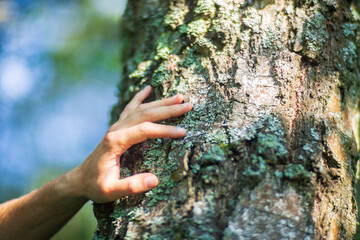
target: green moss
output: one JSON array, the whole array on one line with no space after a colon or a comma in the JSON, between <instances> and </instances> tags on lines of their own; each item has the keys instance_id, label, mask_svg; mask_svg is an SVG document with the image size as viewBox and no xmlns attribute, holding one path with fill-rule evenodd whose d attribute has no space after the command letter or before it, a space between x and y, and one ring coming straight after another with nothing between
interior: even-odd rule
<instances>
[{"instance_id":1,"label":"green moss","mask_svg":"<svg viewBox=\"0 0 360 240\"><path fill-rule=\"evenodd\" d=\"M217 176L219 176L220 170L218 166L214 165L209 165L211 166L203 167L202 170L202 178L204 182L204 183L209 184L215 184L219 181L218 180Z\"/></svg>"},{"instance_id":2,"label":"green moss","mask_svg":"<svg viewBox=\"0 0 360 240\"><path fill-rule=\"evenodd\" d=\"M252 124L247 130L246 134L245 139L249 141L255 139L257 135L257 130Z\"/></svg>"},{"instance_id":3,"label":"green moss","mask_svg":"<svg viewBox=\"0 0 360 240\"><path fill-rule=\"evenodd\" d=\"M316 152L315 151L315 150L312 145L312 143L306 143L303 147L302 149L305 151L312 153Z\"/></svg>"},{"instance_id":4,"label":"green moss","mask_svg":"<svg viewBox=\"0 0 360 240\"><path fill-rule=\"evenodd\" d=\"M187 27L186 32L187 30L188 37L193 37L197 38L201 36L204 36L205 34L208 30L210 25L210 21L209 20L199 19L194 21L193 21L188 24Z\"/></svg>"},{"instance_id":5,"label":"green moss","mask_svg":"<svg viewBox=\"0 0 360 240\"><path fill-rule=\"evenodd\" d=\"M160 65L154 72L151 84L153 87L157 87L161 85L165 79L166 80L167 80L169 76L169 72L166 66L166 62L165 61L160 64Z\"/></svg>"},{"instance_id":6,"label":"green moss","mask_svg":"<svg viewBox=\"0 0 360 240\"><path fill-rule=\"evenodd\" d=\"M128 76L131 78L141 78L145 77L148 70L149 70L152 63L152 61L150 60L146 61L144 61L140 63L135 71Z\"/></svg>"},{"instance_id":7,"label":"green moss","mask_svg":"<svg viewBox=\"0 0 360 240\"><path fill-rule=\"evenodd\" d=\"M157 235L151 235L147 236L147 238L145 239L150 240L163 240L164 238L164 236L160 234L155 234Z\"/></svg>"},{"instance_id":8,"label":"green moss","mask_svg":"<svg viewBox=\"0 0 360 240\"><path fill-rule=\"evenodd\" d=\"M313 139L312 140L305 143L302 147L303 152L296 158L302 162L309 159L314 160L317 158L317 154L314 154L320 151L319 141L321 140L321 134L314 129L316 128L310 128L310 129L309 133L307 133L309 136L310 134Z\"/></svg>"},{"instance_id":9,"label":"green moss","mask_svg":"<svg viewBox=\"0 0 360 240\"><path fill-rule=\"evenodd\" d=\"M315 10L313 15L310 19L306 21L305 26L303 37L304 45L303 54L312 59L314 59L321 55L321 53L328 38L328 33L326 29L326 18L317 10Z\"/></svg>"},{"instance_id":10,"label":"green moss","mask_svg":"<svg viewBox=\"0 0 360 240\"><path fill-rule=\"evenodd\" d=\"M193 110L188 113L186 118L183 123L188 125L187 126L193 129L194 130L198 128L198 121L206 121L206 123L210 125L212 123L218 120L223 117L224 111L224 107L223 103L219 100L220 101L212 101L205 104L198 105L193 108ZM219 142L219 143L223 142L227 140L227 135L225 131L217 131L213 133L206 136L209 142L213 142L214 143Z\"/></svg>"},{"instance_id":11,"label":"green moss","mask_svg":"<svg viewBox=\"0 0 360 240\"><path fill-rule=\"evenodd\" d=\"M225 152L224 152L223 148L217 145L215 145L211 147L208 152L205 153L205 155L203 155L203 158L205 162L214 163L224 161L226 158Z\"/></svg>"},{"instance_id":12,"label":"green moss","mask_svg":"<svg viewBox=\"0 0 360 240\"><path fill-rule=\"evenodd\" d=\"M199 0L197 4L197 6L194 10L197 16L213 18L215 16L216 10L215 3L211 0Z\"/></svg>"},{"instance_id":13,"label":"green moss","mask_svg":"<svg viewBox=\"0 0 360 240\"><path fill-rule=\"evenodd\" d=\"M288 164L284 170L283 173L284 177L292 180L309 179L313 176L312 175L309 171L307 171L303 165L299 164Z\"/></svg>"},{"instance_id":14,"label":"green moss","mask_svg":"<svg viewBox=\"0 0 360 240\"><path fill-rule=\"evenodd\" d=\"M351 67L356 61L357 57L357 48L355 43L353 42L349 42L348 47L344 48L343 51L343 60L345 65L348 66L349 63Z\"/></svg>"},{"instance_id":15,"label":"green moss","mask_svg":"<svg viewBox=\"0 0 360 240\"><path fill-rule=\"evenodd\" d=\"M356 0L352 1L351 8L352 13L355 19L356 19L360 20L360 2L358 1L354 1Z\"/></svg>"},{"instance_id":16,"label":"green moss","mask_svg":"<svg viewBox=\"0 0 360 240\"><path fill-rule=\"evenodd\" d=\"M208 56L215 52L216 50L216 46L208 39L203 37L199 37L196 42L195 49L197 53Z\"/></svg>"},{"instance_id":17,"label":"green moss","mask_svg":"<svg viewBox=\"0 0 360 240\"><path fill-rule=\"evenodd\" d=\"M285 146L284 147L284 142L283 138L276 135L277 134L268 133L264 134L260 132L257 136L257 147L258 153L267 156L271 158L282 157L284 157L288 152Z\"/></svg>"},{"instance_id":18,"label":"green moss","mask_svg":"<svg viewBox=\"0 0 360 240\"><path fill-rule=\"evenodd\" d=\"M225 130L220 130L208 135L206 141L209 142L214 143L220 145L228 141L228 136Z\"/></svg>"},{"instance_id":19,"label":"green moss","mask_svg":"<svg viewBox=\"0 0 360 240\"><path fill-rule=\"evenodd\" d=\"M182 6L180 5L176 5L178 6L173 7L165 17L164 22L165 24L169 26L173 29L175 30L178 26L180 26L184 24L185 17L189 10L188 9L186 5Z\"/></svg>"},{"instance_id":20,"label":"green moss","mask_svg":"<svg viewBox=\"0 0 360 240\"><path fill-rule=\"evenodd\" d=\"M152 142L148 150L145 154L143 162L138 172L148 171L152 172L159 177L159 183L158 187L153 189L145 194L146 198L146 202L142 205L144 209L150 209L148 208L155 205L159 202L168 200L171 190L177 183L173 181L171 177L172 173L178 169L179 157L185 154L182 152L190 146L185 145L175 151L169 151L177 144L176 141L165 144L162 139L156 139L151 141ZM127 209L131 211L127 217L136 218L138 212L143 210L142 209Z\"/></svg>"},{"instance_id":21,"label":"green moss","mask_svg":"<svg viewBox=\"0 0 360 240\"><path fill-rule=\"evenodd\" d=\"M150 191L146 194L148 203L147 202L147 206L153 206L162 201L166 201L169 199L169 195L171 190L175 185L176 187L176 183L171 179L170 174L165 176L165 174L162 175L164 176L160 176L160 182L158 186L154 189Z\"/></svg>"},{"instance_id":22,"label":"green moss","mask_svg":"<svg viewBox=\"0 0 360 240\"><path fill-rule=\"evenodd\" d=\"M311 128L310 131L311 135L314 139L315 140L317 141L321 139L321 137L319 133L315 131L317 130L313 129L315 128Z\"/></svg>"},{"instance_id":23,"label":"green moss","mask_svg":"<svg viewBox=\"0 0 360 240\"><path fill-rule=\"evenodd\" d=\"M162 58L163 59L167 59L170 54L171 54L171 49L170 51L169 46L162 44L164 43L159 43L157 47L157 53L154 58L156 60L158 60Z\"/></svg>"},{"instance_id":24,"label":"green moss","mask_svg":"<svg viewBox=\"0 0 360 240\"><path fill-rule=\"evenodd\" d=\"M249 43L251 38L251 30L245 30L241 32L240 31L238 45L238 49L242 49L246 48L246 43Z\"/></svg>"},{"instance_id":25,"label":"green moss","mask_svg":"<svg viewBox=\"0 0 360 240\"><path fill-rule=\"evenodd\" d=\"M146 213L143 207L137 207L133 208L131 211L130 210L127 214L129 221L132 221L137 219L142 216L146 214Z\"/></svg>"},{"instance_id":26,"label":"green moss","mask_svg":"<svg viewBox=\"0 0 360 240\"><path fill-rule=\"evenodd\" d=\"M156 40L156 53L154 57L154 60L168 60L170 55L174 55L178 54L178 53L182 47L182 45L180 37L180 33L177 32L165 31Z\"/></svg>"},{"instance_id":27,"label":"green moss","mask_svg":"<svg viewBox=\"0 0 360 240\"><path fill-rule=\"evenodd\" d=\"M358 25L355 23L346 23L342 25L343 33L345 37L353 36L354 38L356 35L356 30L358 29Z\"/></svg>"},{"instance_id":28,"label":"green moss","mask_svg":"<svg viewBox=\"0 0 360 240\"><path fill-rule=\"evenodd\" d=\"M265 172L267 167L266 162L261 156L259 156L252 154L251 157L252 160L251 165L250 167L246 168L244 172L243 173L244 176L252 177L256 177L262 176Z\"/></svg>"},{"instance_id":29,"label":"green moss","mask_svg":"<svg viewBox=\"0 0 360 240\"><path fill-rule=\"evenodd\" d=\"M273 164L277 164L279 159L283 158L287 155L288 151L285 146L285 141L283 128L281 123L277 117L268 117L268 118L265 124L266 128L261 132L256 135L256 146L257 152L265 158L269 162Z\"/></svg>"},{"instance_id":30,"label":"green moss","mask_svg":"<svg viewBox=\"0 0 360 240\"><path fill-rule=\"evenodd\" d=\"M131 231L127 231L126 233L126 237L125 235L124 240L130 240L134 239L135 236L133 232Z\"/></svg>"},{"instance_id":31,"label":"green moss","mask_svg":"<svg viewBox=\"0 0 360 240\"><path fill-rule=\"evenodd\" d=\"M332 7L336 9L337 6L336 1L337 0L328 0L324 2L327 4L327 5Z\"/></svg>"},{"instance_id":32,"label":"green moss","mask_svg":"<svg viewBox=\"0 0 360 240\"><path fill-rule=\"evenodd\" d=\"M200 164L196 163L196 164L191 165L191 171L194 173L198 173L201 169L201 168Z\"/></svg>"},{"instance_id":33,"label":"green moss","mask_svg":"<svg viewBox=\"0 0 360 240\"><path fill-rule=\"evenodd\" d=\"M123 177L121 178L127 177L132 175L131 170L125 167L122 167L120 170L120 175Z\"/></svg>"},{"instance_id":34,"label":"green moss","mask_svg":"<svg viewBox=\"0 0 360 240\"><path fill-rule=\"evenodd\" d=\"M216 238L210 234L208 233L204 233L206 234L203 234L197 237L196 240L216 240Z\"/></svg>"},{"instance_id":35,"label":"green moss","mask_svg":"<svg viewBox=\"0 0 360 240\"><path fill-rule=\"evenodd\" d=\"M262 19L262 18L258 13L258 11L254 8L250 8L244 12L243 24L247 27L252 29L254 33L260 33L260 27Z\"/></svg>"},{"instance_id":36,"label":"green moss","mask_svg":"<svg viewBox=\"0 0 360 240\"><path fill-rule=\"evenodd\" d=\"M275 179L276 181L279 186L281 186L281 183L284 177L284 175L282 171L277 170L276 169L274 173Z\"/></svg>"},{"instance_id":37,"label":"green moss","mask_svg":"<svg viewBox=\"0 0 360 240\"><path fill-rule=\"evenodd\" d=\"M187 68L186 73L187 75L183 77L187 78L192 77L191 74L193 75L195 70L198 68L201 61L198 55L196 54L195 53L196 49L189 47L187 47L184 52L185 56L186 56L183 61L180 62L179 65L185 67L183 68Z\"/></svg>"},{"instance_id":38,"label":"green moss","mask_svg":"<svg viewBox=\"0 0 360 240\"><path fill-rule=\"evenodd\" d=\"M162 34L161 34L159 38L157 40L156 54L154 58L156 60L163 59L167 59L169 54L171 53L171 47L168 42L171 35L171 32L166 32Z\"/></svg>"},{"instance_id":39,"label":"green moss","mask_svg":"<svg viewBox=\"0 0 360 240\"><path fill-rule=\"evenodd\" d=\"M267 124L268 131L272 132L273 133L279 137L284 137L285 132L284 134L283 126L279 118L275 116L270 116L265 120L267 120L266 124Z\"/></svg>"},{"instance_id":40,"label":"green moss","mask_svg":"<svg viewBox=\"0 0 360 240\"><path fill-rule=\"evenodd\" d=\"M270 48L275 42L280 34L279 30L278 32L275 26L271 26L266 28L265 33L263 44L263 47L266 48Z\"/></svg>"},{"instance_id":41,"label":"green moss","mask_svg":"<svg viewBox=\"0 0 360 240\"><path fill-rule=\"evenodd\" d=\"M210 223L214 221L216 216L216 205L215 192L212 190L208 190L208 192L200 199L199 204L195 204L193 210L194 216L190 221L191 223L201 230L202 234L210 234L210 235L215 232L215 230L207 227L207 223ZM190 234L191 239L197 239L192 237L196 237L194 236ZM200 232L196 233L197 234Z\"/></svg>"},{"instance_id":42,"label":"green moss","mask_svg":"<svg viewBox=\"0 0 360 240\"><path fill-rule=\"evenodd\" d=\"M93 239L96 240L106 240L106 238L98 235L99 234L95 234Z\"/></svg>"},{"instance_id":43,"label":"green moss","mask_svg":"<svg viewBox=\"0 0 360 240\"><path fill-rule=\"evenodd\" d=\"M227 44L231 43L232 44L239 34L239 29L241 29L241 21L238 20L241 19L241 12L233 9L220 6L217 17L212 20L211 25L212 25L210 30L212 38L216 41L218 49L219 47L223 47Z\"/></svg>"}]
</instances>

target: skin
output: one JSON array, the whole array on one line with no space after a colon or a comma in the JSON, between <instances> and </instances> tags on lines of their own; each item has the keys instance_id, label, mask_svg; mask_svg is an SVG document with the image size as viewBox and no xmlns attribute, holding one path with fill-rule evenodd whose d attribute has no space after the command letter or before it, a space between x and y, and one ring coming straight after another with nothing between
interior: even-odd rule
<instances>
[{"instance_id":1,"label":"skin","mask_svg":"<svg viewBox=\"0 0 360 240\"><path fill-rule=\"evenodd\" d=\"M116 200L124 196L141 193L150 190L158 185L158 179L153 173L142 173L121 179L119 159L122 154L133 145L151 138L180 138L186 134L186 130L172 126L158 124L154 122L183 115L192 109L191 103L182 103L184 97L180 94L166 99L148 103L141 103L150 95L151 87L147 86L144 90L140 91L125 108L117 122L111 126L98 146L82 164L76 168L53 180L40 188L21 197L4 203L0 205L0 233L1 239L48 239L52 236L75 215L87 201L91 200L97 203L104 203Z\"/></svg>"}]
</instances>

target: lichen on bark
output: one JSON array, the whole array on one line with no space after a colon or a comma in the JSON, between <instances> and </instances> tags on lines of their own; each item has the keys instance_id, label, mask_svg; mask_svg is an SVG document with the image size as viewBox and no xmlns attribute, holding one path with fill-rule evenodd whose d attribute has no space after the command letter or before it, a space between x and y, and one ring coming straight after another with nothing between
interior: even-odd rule
<instances>
[{"instance_id":1,"label":"lichen on bark","mask_svg":"<svg viewBox=\"0 0 360 240\"><path fill-rule=\"evenodd\" d=\"M121 177L150 170L159 176L160 186L145 194L127 197L106 205L94 205L99 225L94 239L342 239L351 239L356 231L357 206L354 197L355 172L358 158L359 108L358 103L359 85L359 25L350 3L338 0L275 0L271 1L255 0L204 0L190 1L140 0L128 2L122 33L127 42L123 55L124 70L119 89L119 103L112 111L112 121L116 121L122 109L134 94L147 83L155 87L150 100L163 98L178 93L184 94L194 107L186 116L164 122L186 128L188 132L185 138L176 140L162 139L149 140L130 149L120 160Z\"/></svg>"}]
</instances>

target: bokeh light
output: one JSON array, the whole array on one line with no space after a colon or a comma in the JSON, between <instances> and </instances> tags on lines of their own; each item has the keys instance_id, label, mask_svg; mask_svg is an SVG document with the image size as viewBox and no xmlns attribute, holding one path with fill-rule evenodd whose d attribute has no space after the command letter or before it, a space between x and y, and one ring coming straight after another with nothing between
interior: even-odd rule
<instances>
[{"instance_id":1,"label":"bokeh light","mask_svg":"<svg viewBox=\"0 0 360 240\"><path fill-rule=\"evenodd\" d=\"M116 86L120 78L119 50L120 46L118 23L126 4L126 0L66 0L62 1L48 0L29 1L25 0L0 0L0 198L1 202L20 196L79 164L87 157L100 141L107 129L112 105L116 102ZM95 221L89 206L63 231L54 237L55 240L64 239L90 239L94 231Z\"/></svg>"}]
</instances>

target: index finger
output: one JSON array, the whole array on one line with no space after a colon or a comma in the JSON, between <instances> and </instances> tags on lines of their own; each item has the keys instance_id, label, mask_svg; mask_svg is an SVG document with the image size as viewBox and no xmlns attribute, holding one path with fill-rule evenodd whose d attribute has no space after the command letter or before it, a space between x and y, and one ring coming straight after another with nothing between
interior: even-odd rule
<instances>
[{"instance_id":1,"label":"index finger","mask_svg":"<svg viewBox=\"0 0 360 240\"><path fill-rule=\"evenodd\" d=\"M152 108L146 109L131 116L131 117L128 122L129 126L133 126L144 122L156 122L162 120L168 119L174 117L178 117L188 112L192 109L192 105L189 101L189 103L178 104L167 106L163 106Z\"/></svg>"},{"instance_id":2,"label":"index finger","mask_svg":"<svg viewBox=\"0 0 360 240\"><path fill-rule=\"evenodd\" d=\"M152 89L150 85L149 85L144 88L144 89L137 93L134 97L127 105L120 116L119 120L120 119L126 118L126 116L140 105L149 95Z\"/></svg>"},{"instance_id":3,"label":"index finger","mask_svg":"<svg viewBox=\"0 0 360 240\"><path fill-rule=\"evenodd\" d=\"M184 96L181 94L177 94L177 95L164 99L147 103L144 103L139 106L138 110L142 111L142 110L150 108L153 108L163 106L167 106L171 105L178 104L182 103Z\"/></svg>"}]
</instances>

